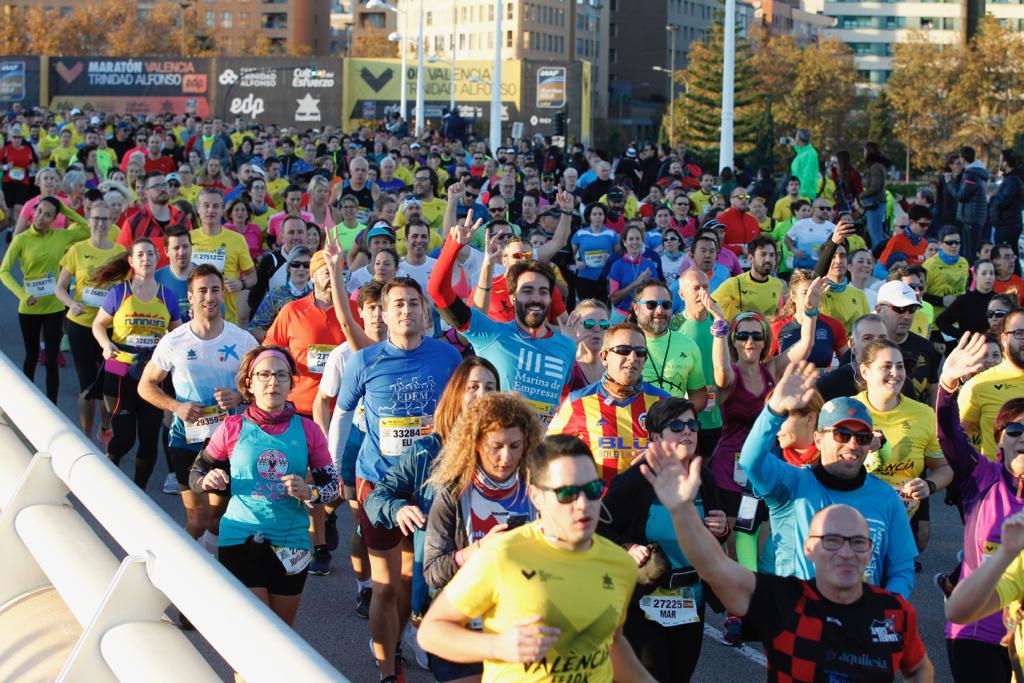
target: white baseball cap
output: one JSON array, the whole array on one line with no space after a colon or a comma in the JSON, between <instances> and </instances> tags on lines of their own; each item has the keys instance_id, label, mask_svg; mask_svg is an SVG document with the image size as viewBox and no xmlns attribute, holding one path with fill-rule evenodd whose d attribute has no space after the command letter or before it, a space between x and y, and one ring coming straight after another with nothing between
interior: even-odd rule
<instances>
[{"instance_id":1,"label":"white baseball cap","mask_svg":"<svg viewBox=\"0 0 1024 683\"><path fill-rule=\"evenodd\" d=\"M914 291L910 286L900 280L895 280L884 283L879 289L877 299L877 303L900 307L914 305L920 305Z\"/></svg>"}]
</instances>

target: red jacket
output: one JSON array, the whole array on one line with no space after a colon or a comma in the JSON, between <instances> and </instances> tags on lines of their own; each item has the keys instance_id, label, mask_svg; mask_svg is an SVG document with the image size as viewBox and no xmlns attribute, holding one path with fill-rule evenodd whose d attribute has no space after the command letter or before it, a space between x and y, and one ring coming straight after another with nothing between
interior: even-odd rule
<instances>
[{"instance_id":1,"label":"red jacket","mask_svg":"<svg viewBox=\"0 0 1024 683\"><path fill-rule=\"evenodd\" d=\"M723 246L730 249L737 255L742 254L746 245L761 234L760 227L756 219L748 213L740 212L733 208L729 208L718 215L716 219L726 227Z\"/></svg>"},{"instance_id":2,"label":"red jacket","mask_svg":"<svg viewBox=\"0 0 1024 683\"><path fill-rule=\"evenodd\" d=\"M133 240L142 236L151 239L154 243L159 258L158 269L169 264L164 243L166 232L178 229L189 231L191 227L187 215L172 205L169 205L170 213L170 219L165 229L158 223L148 205L128 215L122 224L120 233L116 241L130 251Z\"/></svg>"}]
</instances>

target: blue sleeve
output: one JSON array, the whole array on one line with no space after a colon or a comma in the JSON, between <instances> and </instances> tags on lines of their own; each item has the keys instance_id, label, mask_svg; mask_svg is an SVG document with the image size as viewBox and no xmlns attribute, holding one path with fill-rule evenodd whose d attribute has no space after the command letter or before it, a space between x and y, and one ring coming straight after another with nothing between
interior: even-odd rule
<instances>
[{"instance_id":1,"label":"blue sleeve","mask_svg":"<svg viewBox=\"0 0 1024 683\"><path fill-rule=\"evenodd\" d=\"M123 282L113 286L108 290L101 307L104 311L113 316L121 305L125 297L126 288Z\"/></svg>"},{"instance_id":2,"label":"blue sleeve","mask_svg":"<svg viewBox=\"0 0 1024 683\"><path fill-rule=\"evenodd\" d=\"M395 462L369 495L363 505L367 517L375 527L390 529L397 528L397 512L407 505L415 492L417 463L420 456L420 447L414 442L403 455Z\"/></svg>"},{"instance_id":3,"label":"blue sleeve","mask_svg":"<svg viewBox=\"0 0 1024 683\"><path fill-rule=\"evenodd\" d=\"M166 307L171 321L181 321L181 314L177 296L167 288L162 285L160 287L160 296Z\"/></svg>"},{"instance_id":4,"label":"blue sleeve","mask_svg":"<svg viewBox=\"0 0 1024 683\"><path fill-rule=\"evenodd\" d=\"M782 461L772 453L774 439L786 418L774 414L766 405L754 423L743 445L740 455L740 464L755 493L764 497L779 497L780 493L788 497L789 492L795 490L799 469Z\"/></svg>"},{"instance_id":5,"label":"blue sleeve","mask_svg":"<svg viewBox=\"0 0 1024 683\"><path fill-rule=\"evenodd\" d=\"M470 321L468 327L461 332L474 346L481 347L486 347L502 335L504 329L504 325L495 321L483 313L475 309L470 309Z\"/></svg>"},{"instance_id":6,"label":"blue sleeve","mask_svg":"<svg viewBox=\"0 0 1024 683\"><path fill-rule=\"evenodd\" d=\"M912 531L904 507L895 496L892 500L888 513L889 519L882 579L886 590L897 593L909 600L915 584L915 572L914 561L918 554Z\"/></svg>"},{"instance_id":7,"label":"blue sleeve","mask_svg":"<svg viewBox=\"0 0 1024 683\"><path fill-rule=\"evenodd\" d=\"M366 349L361 349L352 355L347 362L337 397L336 408L345 411L351 411L355 410L364 393L365 387L363 376L366 365L365 358Z\"/></svg>"}]
</instances>

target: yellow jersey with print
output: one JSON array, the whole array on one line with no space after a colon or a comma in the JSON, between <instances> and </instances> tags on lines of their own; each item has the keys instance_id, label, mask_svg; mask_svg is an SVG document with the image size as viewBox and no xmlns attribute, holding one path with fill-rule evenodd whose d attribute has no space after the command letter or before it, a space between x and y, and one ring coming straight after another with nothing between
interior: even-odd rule
<instances>
[{"instance_id":1,"label":"yellow jersey with print","mask_svg":"<svg viewBox=\"0 0 1024 683\"><path fill-rule=\"evenodd\" d=\"M851 285L847 284L844 290L840 292L830 289L826 291L819 304L820 312L843 323L845 329L849 331L853 329L853 323L857 318L870 312L865 293Z\"/></svg>"},{"instance_id":2,"label":"yellow jersey with print","mask_svg":"<svg viewBox=\"0 0 1024 683\"><path fill-rule=\"evenodd\" d=\"M200 185L194 184L188 187L183 186L179 188L179 196L187 201L195 207L199 194L203 189Z\"/></svg>"},{"instance_id":3,"label":"yellow jersey with print","mask_svg":"<svg viewBox=\"0 0 1024 683\"><path fill-rule=\"evenodd\" d=\"M111 333L111 341L125 350L137 352L151 352L168 330L170 323L181 319L176 298L172 293L161 285L157 285L157 291L153 298L145 302L136 296L129 281L112 285L101 308L112 316Z\"/></svg>"},{"instance_id":4,"label":"yellow jersey with print","mask_svg":"<svg viewBox=\"0 0 1024 683\"><path fill-rule=\"evenodd\" d=\"M865 405L871 415L874 429L881 430L887 441L880 450L869 454L865 462L867 471L890 485L899 492L906 482L922 476L927 463L925 458L943 458L937 438L935 414L931 407L904 396L900 396L896 407L888 411L881 411L872 406L867 397L867 391L853 397ZM910 517L917 511L920 502L901 495Z\"/></svg>"},{"instance_id":5,"label":"yellow jersey with print","mask_svg":"<svg viewBox=\"0 0 1024 683\"><path fill-rule=\"evenodd\" d=\"M273 180L266 181L267 192L273 200L275 206L279 208L284 207L284 192L290 183L287 179L279 177Z\"/></svg>"},{"instance_id":6,"label":"yellow jersey with print","mask_svg":"<svg viewBox=\"0 0 1024 683\"><path fill-rule=\"evenodd\" d=\"M94 246L89 239L73 244L60 261L61 267L69 272L74 280L71 294L74 300L83 305L83 312L77 316L69 311L67 315L68 320L84 327L90 328L111 284L98 284L91 281L93 273L112 259L125 251L125 247L115 241L119 232L118 228L111 227L107 238L113 243L110 248L102 249Z\"/></svg>"},{"instance_id":7,"label":"yellow jersey with print","mask_svg":"<svg viewBox=\"0 0 1024 683\"><path fill-rule=\"evenodd\" d=\"M637 564L621 547L595 534L589 549L578 551L560 549L547 540L538 521L501 535L494 543L483 547L460 569L444 590L444 594L458 610L471 619L482 617L483 632L495 634L505 633L522 621L538 616L542 625L559 629L559 639L538 662L514 663L489 660L484 662L482 683L534 683L560 681L586 681L590 683L612 683L613 675L610 648L615 633L624 622L637 577Z\"/></svg>"},{"instance_id":8,"label":"yellow jersey with print","mask_svg":"<svg viewBox=\"0 0 1024 683\"><path fill-rule=\"evenodd\" d=\"M785 285L780 279L770 276L763 282L758 282L753 279L749 271L726 279L712 294L712 298L721 308L726 318L732 320L739 312L752 311L767 317L774 317L780 305Z\"/></svg>"},{"instance_id":9,"label":"yellow jersey with print","mask_svg":"<svg viewBox=\"0 0 1024 683\"><path fill-rule=\"evenodd\" d=\"M221 228L216 235L208 235L201 229L191 230L192 245L192 262L196 265L208 263L216 267L227 280L241 280L241 274L255 267L248 249L248 245L243 236L232 230ZM235 293L229 292L225 289L224 295L225 309L225 319L233 324L238 324L237 302Z\"/></svg>"},{"instance_id":10,"label":"yellow jersey with print","mask_svg":"<svg viewBox=\"0 0 1024 683\"><path fill-rule=\"evenodd\" d=\"M927 272L924 294L939 297L963 295L966 291L969 270L968 262L962 257L950 266L942 261L937 254L925 260L922 266ZM939 315L945 310L945 306L933 303L935 316Z\"/></svg>"},{"instance_id":11,"label":"yellow jersey with print","mask_svg":"<svg viewBox=\"0 0 1024 683\"><path fill-rule=\"evenodd\" d=\"M1000 409L1008 400L1024 396L1024 369L1019 368L1007 357L1000 364L978 374L966 382L959 392L958 401L960 417L963 422L973 426L967 432L973 446L990 460L997 460L998 448L993 431L995 419Z\"/></svg>"},{"instance_id":12,"label":"yellow jersey with print","mask_svg":"<svg viewBox=\"0 0 1024 683\"><path fill-rule=\"evenodd\" d=\"M791 208L792 201L794 201L788 194L778 199L774 206L772 216L776 223L787 221L793 218L793 214Z\"/></svg>"},{"instance_id":13,"label":"yellow jersey with print","mask_svg":"<svg viewBox=\"0 0 1024 683\"><path fill-rule=\"evenodd\" d=\"M50 160L55 167L63 173L66 172L72 158L76 156L78 150L75 146L67 147L58 146L50 151Z\"/></svg>"},{"instance_id":14,"label":"yellow jersey with print","mask_svg":"<svg viewBox=\"0 0 1024 683\"><path fill-rule=\"evenodd\" d=\"M1014 650L1021 666L1024 666L1024 618L1018 618L1022 609L1024 600L1024 554L1019 554L1010 564L996 583L995 592L999 599L1000 608L1007 611L1009 616L1016 625L1013 632ZM1013 683L1023 683L1015 675L1012 679Z\"/></svg>"},{"instance_id":15,"label":"yellow jersey with print","mask_svg":"<svg viewBox=\"0 0 1024 683\"><path fill-rule=\"evenodd\" d=\"M60 271L61 260L71 244L89 239L90 231L87 225L76 223L70 228L39 232L33 224L26 231L14 236L0 266L0 281L19 298L18 312L26 314L48 314L63 311L64 305L55 295L57 277ZM14 277L12 270L14 263L19 264L22 275L21 282Z\"/></svg>"},{"instance_id":16,"label":"yellow jersey with print","mask_svg":"<svg viewBox=\"0 0 1024 683\"><path fill-rule=\"evenodd\" d=\"M700 188L688 194L688 198L691 203L691 214L698 216L702 216L706 207L711 203L714 193L704 193Z\"/></svg>"}]
</instances>

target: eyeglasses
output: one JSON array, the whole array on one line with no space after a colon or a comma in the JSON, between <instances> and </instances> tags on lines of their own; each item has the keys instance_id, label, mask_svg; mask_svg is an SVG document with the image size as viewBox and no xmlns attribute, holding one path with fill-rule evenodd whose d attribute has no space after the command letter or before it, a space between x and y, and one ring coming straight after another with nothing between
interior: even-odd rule
<instances>
[{"instance_id":1,"label":"eyeglasses","mask_svg":"<svg viewBox=\"0 0 1024 683\"><path fill-rule=\"evenodd\" d=\"M584 320L581 325L587 330L591 330L595 327L599 327L603 330L607 330L611 324L609 320Z\"/></svg>"},{"instance_id":2,"label":"eyeglasses","mask_svg":"<svg viewBox=\"0 0 1024 683\"><path fill-rule=\"evenodd\" d=\"M756 342L763 342L765 338L765 334L760 331L739 331L735 333L734 337L736 341L744 342L748 340L752 340Z\"/></svg>"},{"instance_id":3,"label":"eyeglasses","mask_svg":"<svg viewBox=\"0 0 1024 683\"><path fill-rule=\"evenodd\" d=\"M673 236L668 236L663 239L663 241L668 242L670 241L674 242L678 242L680 238Z\"/></svg>"},{"instance_id":4,"label":"eyeglasses","mask_svg":"<svg viewBox=\"0 0 1024 683\"><path fill-rule=\"evenodd\" d=\"M583 485L569 485L558 487L547 487L535 484L538 489L554 492L559 503L564 504L570 504L576 501L581 492L589 501L595 501L601 498L605 490L605 483L600 479L596 479Z\"/></svg>"},{"instance_id":5,"label":"eyeglasses","mask_svg":"<svg viewBox=\"0 0 1024 683\"><path fill-rule=\"evenodd\" d=\"M621 356L628 357L631 353L635 353L638 358L642 359L648 357L648 349L644 346L619 345L610 347L606 350Z\"/></svg>"},{"instance_id":6,"label":"eyeglasses","mask_svg":"<svg viewBox=\"0 0 1024 683\"><path fill-rule=\"evenodd\" d=\"M824 431L830 431L835 441L840 444L845 444L849 442L851 438L855 440L858 445L865 446L871 444L874 438L874 434L870 431L866 432L855 432L849 429L841 427L835 427Z\"/></svg>"},{"instance_id":7,"label":"eyeglasses","mask_svg":"<svg viewBox=\"0 0 1024 683\"><path fill-rule=\"evenodd\" d=\"M181 183L176 181L170 181L169 183L168 181L168 186L173 187L181 187Z\"/></svg>"},{"instance_id":8,"label":"eyeglasses","mask_svg":"<svg viewBox=\"0 0 1024 683\"><path fill-rule=\"evenodd\" d=\"M943 244L951 246L958 246L962 243L961 242L960 240L945 240L944 239Z\"/></svg>"},{"instance_id":9,"label":"eyeglasses","mask_svg":"<svg viewBox=\"0 0 1024 683\"><path fill-rule=\"evenodd\" d=\"M520 260L532 257L532 252L528 251L519 251L508 254L509 258L516 260Z\"/></svg>"},{"instance_id":10,"label":"eyeglasses","mask_svg":"<svg viewBox=\"0 0 1024 683\"><path fill-rule=\"evenodd\" d=\"M464 196L469 199L474 200L478 197L479 197L479 193L475 193L467 191L464 191Z\"/></svg>"},{"instance_id":11,"label":"eyeglasses","mask_svg":"<svg viewBox=\"0 0 1024 683\"><path fill-rule=\"evenodd\" d=\"M276 379L278 383L282 384L291 380L291 373L284 371L273 372L265 370L253 373L252 376L257 380L263 383L269 383L272 378Z\"/></svg>"},{"instance_id":12,"label":"eyeglasses","mask_svg":"<svg viewBox=\"0 0 1024 683\"><path fill-rule=\"evenodd\" d=\"M309 269L311 265L311 261L293 261L289 263L289 267L296 268L302 268Z\"/></svg>"},{"instance_id":13,"label":"eyeglasses","mask_svg":"<svg viewBox=\"0 0 1024 683\"><path fill-rule=\"evenodd\" d=\"M864 536L844 536L836 534L826 534L822 535L812 535L808 538L813 538L820 539L822 547L826 550L832 552L840 550L845 543L849 543L851 550L857 553L864 553L870 551L873 545L872 539Z\"/></svg>"},{"instance_id":14,"label":"eyeglasses","mask_svg":"<svg viewBox=\"0 0 1024 683\"><path fill-rule=\"evenodd\" d=\"M110 216L89 216L90 220L101 223L108 222L112 221Z\"/></svg>"},{"instance_id":15,"label":"eyeglasses","mask_svg":"<svg viewBox=\"0 0 1024 683\"><path fill-rule=\"evenodd\" d=\"M688 207L689 206L689 202L676 202L675 201L674 206L684 207Z\"/></svg>"},{"instance_id":16,"label":"eyeglasses","mask_svg":"<svg viewBox=\"0 0 1024 683\"><path fill-rule=\"evenodd\" d=\"M490 208L489 206L488 211L491 213L502 213L506 210L505 209L504 207L498 207Z\"/></svg>"},{"instance_id":17,"label":"eyeglasses","mask_svg":"<svg viewBox=\"0 0 1024 683\"><path fill-rule=\"evenodd\" d=\"M912 290L917 291L923 291L924 288L923 285L917 284L908 284L907 286L911 288Z\"/></svg>"},{"instance_id":18,"label":"eyeglasses","mask_svg":"<svg viewBox=\"0 0 1024 683\"><path fill-rule=\"evenodd\" d=\"M987 312L987 317L990 318L1001 319L1005 318L1008 314L1010 310L991 310Z\"/></svg>"},{"instance_id":19,"label":"eyeglasses","mask_svg":"<svg viewBox=\"0 0 1024 683\"><path fill-rule=\"evenodd\" d=\"M148 190L159 190L168 188L168 183L164 182L165 183L159 183L151 185L146 188Z\"/></svg>"},{"instance_id":20,"label":"eyeglasses","mask_svg":"<svg viewBox=\"0 0 1024 683\"><path fill-rule=\"evenodd\" d=\"M501 233L497 235L497 238L502 241L506 241L511 239L513 237L513 233Z\"/></svg>"},{"instance_id":21,"label":"eyeglasses","mask_svg":"<svg viewBox=\"0 0 1024 683\"><path fill-rule=\"evenodd\" d=\"M697 432L700 428L699 420L695 419L685 420L672 420L666 427L674 433L682 433L685 429L689 429L692 432Z\"/></svg>"},{"instance_id":22,"label":"eyeglasses","mask_svg":"<svg viewBox=\"0 0 1024 683\"><path fill-rule=\"evenodd\" d=\"M1024 341L1024 329L1018 329L1014 330L1007 330L1002 333L1007 334L1013 336L1014 339L1020 341Z\"/></svg>"},{"instance_id":23,"label":"eyeglasses","mask_svg":"<svg viewBox=\"0 0 1024 683\"><path fill-rule=\"evenodd\" d=\"M813 209L816 210L828 210L832 207L826 206L814 206Z\"/></svg>"},{"instance_id":24,"label":"eyeglasses","mask_svg":"<svg viewBox=\"0 0 1024 683\"><path fill-rule=\"evenodd\" d=\"M653 311L660 307L665 310L671 310L672 306L672 300L638 300L637 304L645 306L649 311Z\"/></svg>"},{"instance_id":25,"label":"eyeglasses","mask_svg":"<svg viewBox=\"0 0 1024 683\"><path fill-rule=\"evenodd\" d=\"M1024 435L1024 423L1018 422L1012 422L1005 424L1003 430L1006 435L1013 438L1017 438Z\"/></svg>"},{"instance_id":26,"label":"eyeglasses","mask_svg":"<svg viewBox=\"0 0 1024 683\"><path fill-rule=\"evenodd\" d=\"M897 306L890 304L883 304L890 308L893 312L900 315L908 314L914 314L921 306L915 304L904 306Z\"/></svg>"}]
</instances>

